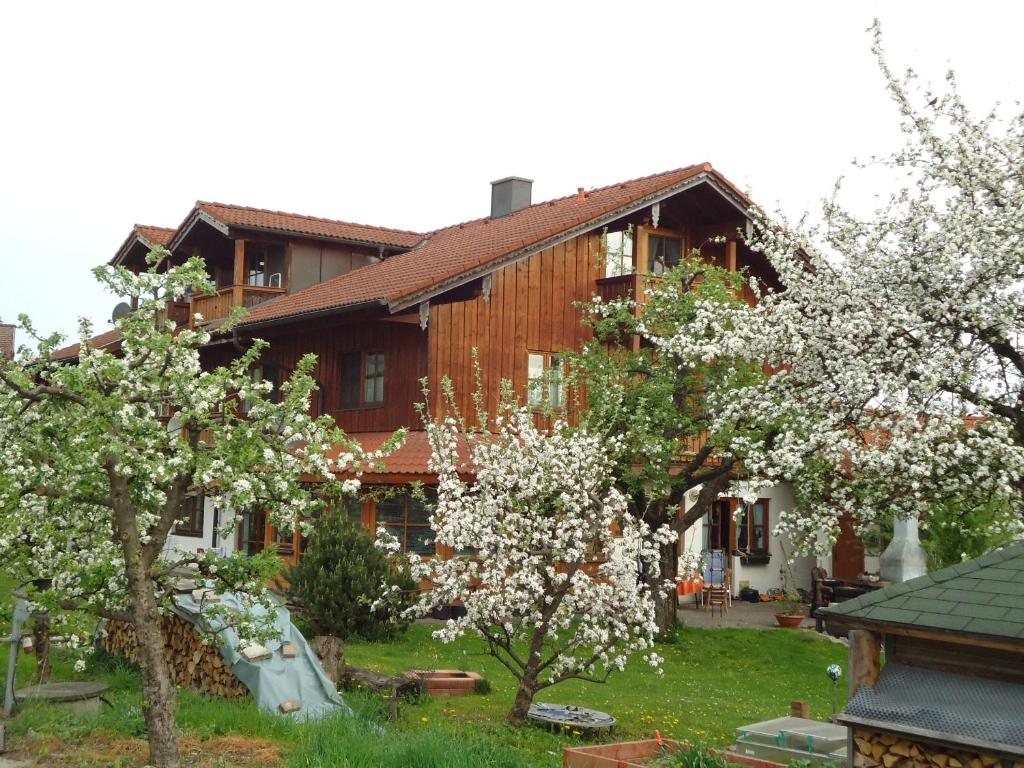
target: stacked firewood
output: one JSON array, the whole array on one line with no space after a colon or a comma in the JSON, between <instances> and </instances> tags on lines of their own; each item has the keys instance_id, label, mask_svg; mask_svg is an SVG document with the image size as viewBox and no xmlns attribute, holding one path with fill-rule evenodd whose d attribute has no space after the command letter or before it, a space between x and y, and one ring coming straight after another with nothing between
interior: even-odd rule
<instances>
[{"instance_id":1,"label":"stacked firewood","mask_svg":"<svg viewBox=\"0 0 1024 768\"><path fill-rule=\"evenodd\" d=\"M248 695L249 691L228 666L216 645L203 643L200 634L193 625L175 614L163 619L162 633L164 642L164 654L174 683L179 686L196 688L224 698L239 698ZM104 650L112 654L122 656L133 662L137 662L137 642L134 628L126 622L108 621L106 628L106 634L101 643Z\"/></svg>"},{"instance_id":2,"label":"stacked firewood","mask_svg":"<svg viewBox=\"0 0 1024 768\"><path fill-rule=\"evenodd\" d=\"M999 768L1004 764L1001 759L992 755L904 739L897 736L858 729L854 734L855 749L854 768ZM1012 762L1012 768L1024 768L1024 761Z\"/></svg>"}]
</instances>

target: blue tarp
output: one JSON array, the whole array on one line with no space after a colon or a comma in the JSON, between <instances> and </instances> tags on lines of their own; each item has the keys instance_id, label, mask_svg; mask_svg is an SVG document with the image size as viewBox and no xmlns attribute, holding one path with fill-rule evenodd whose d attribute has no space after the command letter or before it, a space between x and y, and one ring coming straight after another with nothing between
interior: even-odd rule
<instances>
[{"instance_id":1,"label":"blue tarp","mask_svg":"<svg viewBox=\"0 0 1024 768\"><path fill-rule=\"evenodd\" d=\"M317 658L303 636L290 620L290 612L283 606L277 606L274 621L277 637L264 645L273 654L270 658L259 661L249 661L240 654L238 649L240 638L233 628L225 626L225 618L200 611L200 606L189 593L174 597L174 613L208 631L217 632L217 640L224 661L251 692L257 704L261 709L280 714L279 704L296 699L302 708L288 715L296 719L319 718L325 714L340 711L351 715L351 710L344 702L334 686L324 673ZM267 614L262 607L246 607L235 594L226 593L218 596L218 604L232 610L247 612L258 617ZM290 642L297 652L294 658L284 658L281 650L283 642Z\"/></svg>"}]
</instances>

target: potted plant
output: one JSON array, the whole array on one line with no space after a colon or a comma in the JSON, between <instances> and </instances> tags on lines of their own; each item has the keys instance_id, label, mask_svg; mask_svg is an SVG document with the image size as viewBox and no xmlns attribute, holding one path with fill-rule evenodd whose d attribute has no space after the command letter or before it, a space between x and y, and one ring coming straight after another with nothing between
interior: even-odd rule
<instances>
[{"instance_id":1,"label":"potted plant","mask_svg":"<svg viewBox=\"0 0 1024 768\"><path fill-rule=\"evenodd\" d=\"M801 624L806 615L804 611L800 595L795 589L788 587L783 590L779 601L780 605L775 614L776 621L781 627L788 628L798 628Z\"/></svg>"},{"instance_id":2,"label":"potted plant","mask_svg":"<svg viewBox=\"0 0 1024 768\"><path fill-rule=\"evenodd\" d=\"M780 541L783 557L783 564L780 570L784 583L780 598L777 598L780 605L775 614L776 621L782 628L798 628L806 616L803 606L801 597L795 586L795 579L792 572L790 559Z\"/></svg>"}]
</instances>

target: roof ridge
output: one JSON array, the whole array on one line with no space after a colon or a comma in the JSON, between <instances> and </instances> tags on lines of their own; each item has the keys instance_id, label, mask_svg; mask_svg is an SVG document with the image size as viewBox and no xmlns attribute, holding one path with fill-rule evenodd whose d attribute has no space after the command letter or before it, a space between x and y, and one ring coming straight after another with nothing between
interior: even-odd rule
<instances>
[{"instance_id":1,"label":"roof ridge","mask_svg":"<svg viewBox=\"0 0 1024 768\"><path fill-rule=\"evenodd\" d=\"M134 229L144 228L145 229L156 229L170 232L174 232L177 228L172 227L168 227L157 225L153 225L138 223L133 224Z\"/></svg>"},{"instance_id":2,"label":"roof ridge","mask_svg":"<svg viewBox=\"0 0 1024 768\"><path fill-rule=\"evenodd\" d=\"M713 170L710 163L704 162L646 175L612 183L599 187L594 187L585 190L587 194L602 192L615 188L621 188L630 184L646 181L661 176L667 176L700 167L709 172ZM498 218L501 219L509 219L519 213L543 206L550 205L563 201L576 199L578 192L536 202ZM468 225L486 221L495 220L493 216L483 216L460 222L423 233L428 236L456 228L463 228Z\"/></svg>"},{"instance_id":3,"label":"roof ridge","mask_svg":"<svg viewBox=\"0 0 1024 768\"><path fill-rule=\"evenodd\" d=\"M343 220L284 211L212 201L197 200L195 204L196 209L202 206L215 206L226 208L293 217L313 221L359 227L370 229L381 230L403 234L416 235L422 236L428 233L391 227L347 221Z\"/></svg>"}]
</instances>

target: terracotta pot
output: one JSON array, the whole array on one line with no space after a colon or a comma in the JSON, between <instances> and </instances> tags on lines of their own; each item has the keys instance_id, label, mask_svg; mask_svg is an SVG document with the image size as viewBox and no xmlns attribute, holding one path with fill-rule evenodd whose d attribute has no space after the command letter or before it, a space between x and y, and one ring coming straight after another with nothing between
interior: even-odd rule
<instances>
[{"instance_id":1,"label":"terracotta pot","mask_svg":"<svg viewBox=\"0 0 1024 768\"><path fill-rule=\"evenodd\" d=\"M805 616L801 614L788 614L776 613L775 617L779 625L784 628L799 628Z\"/></svg>"}]
</instances>

